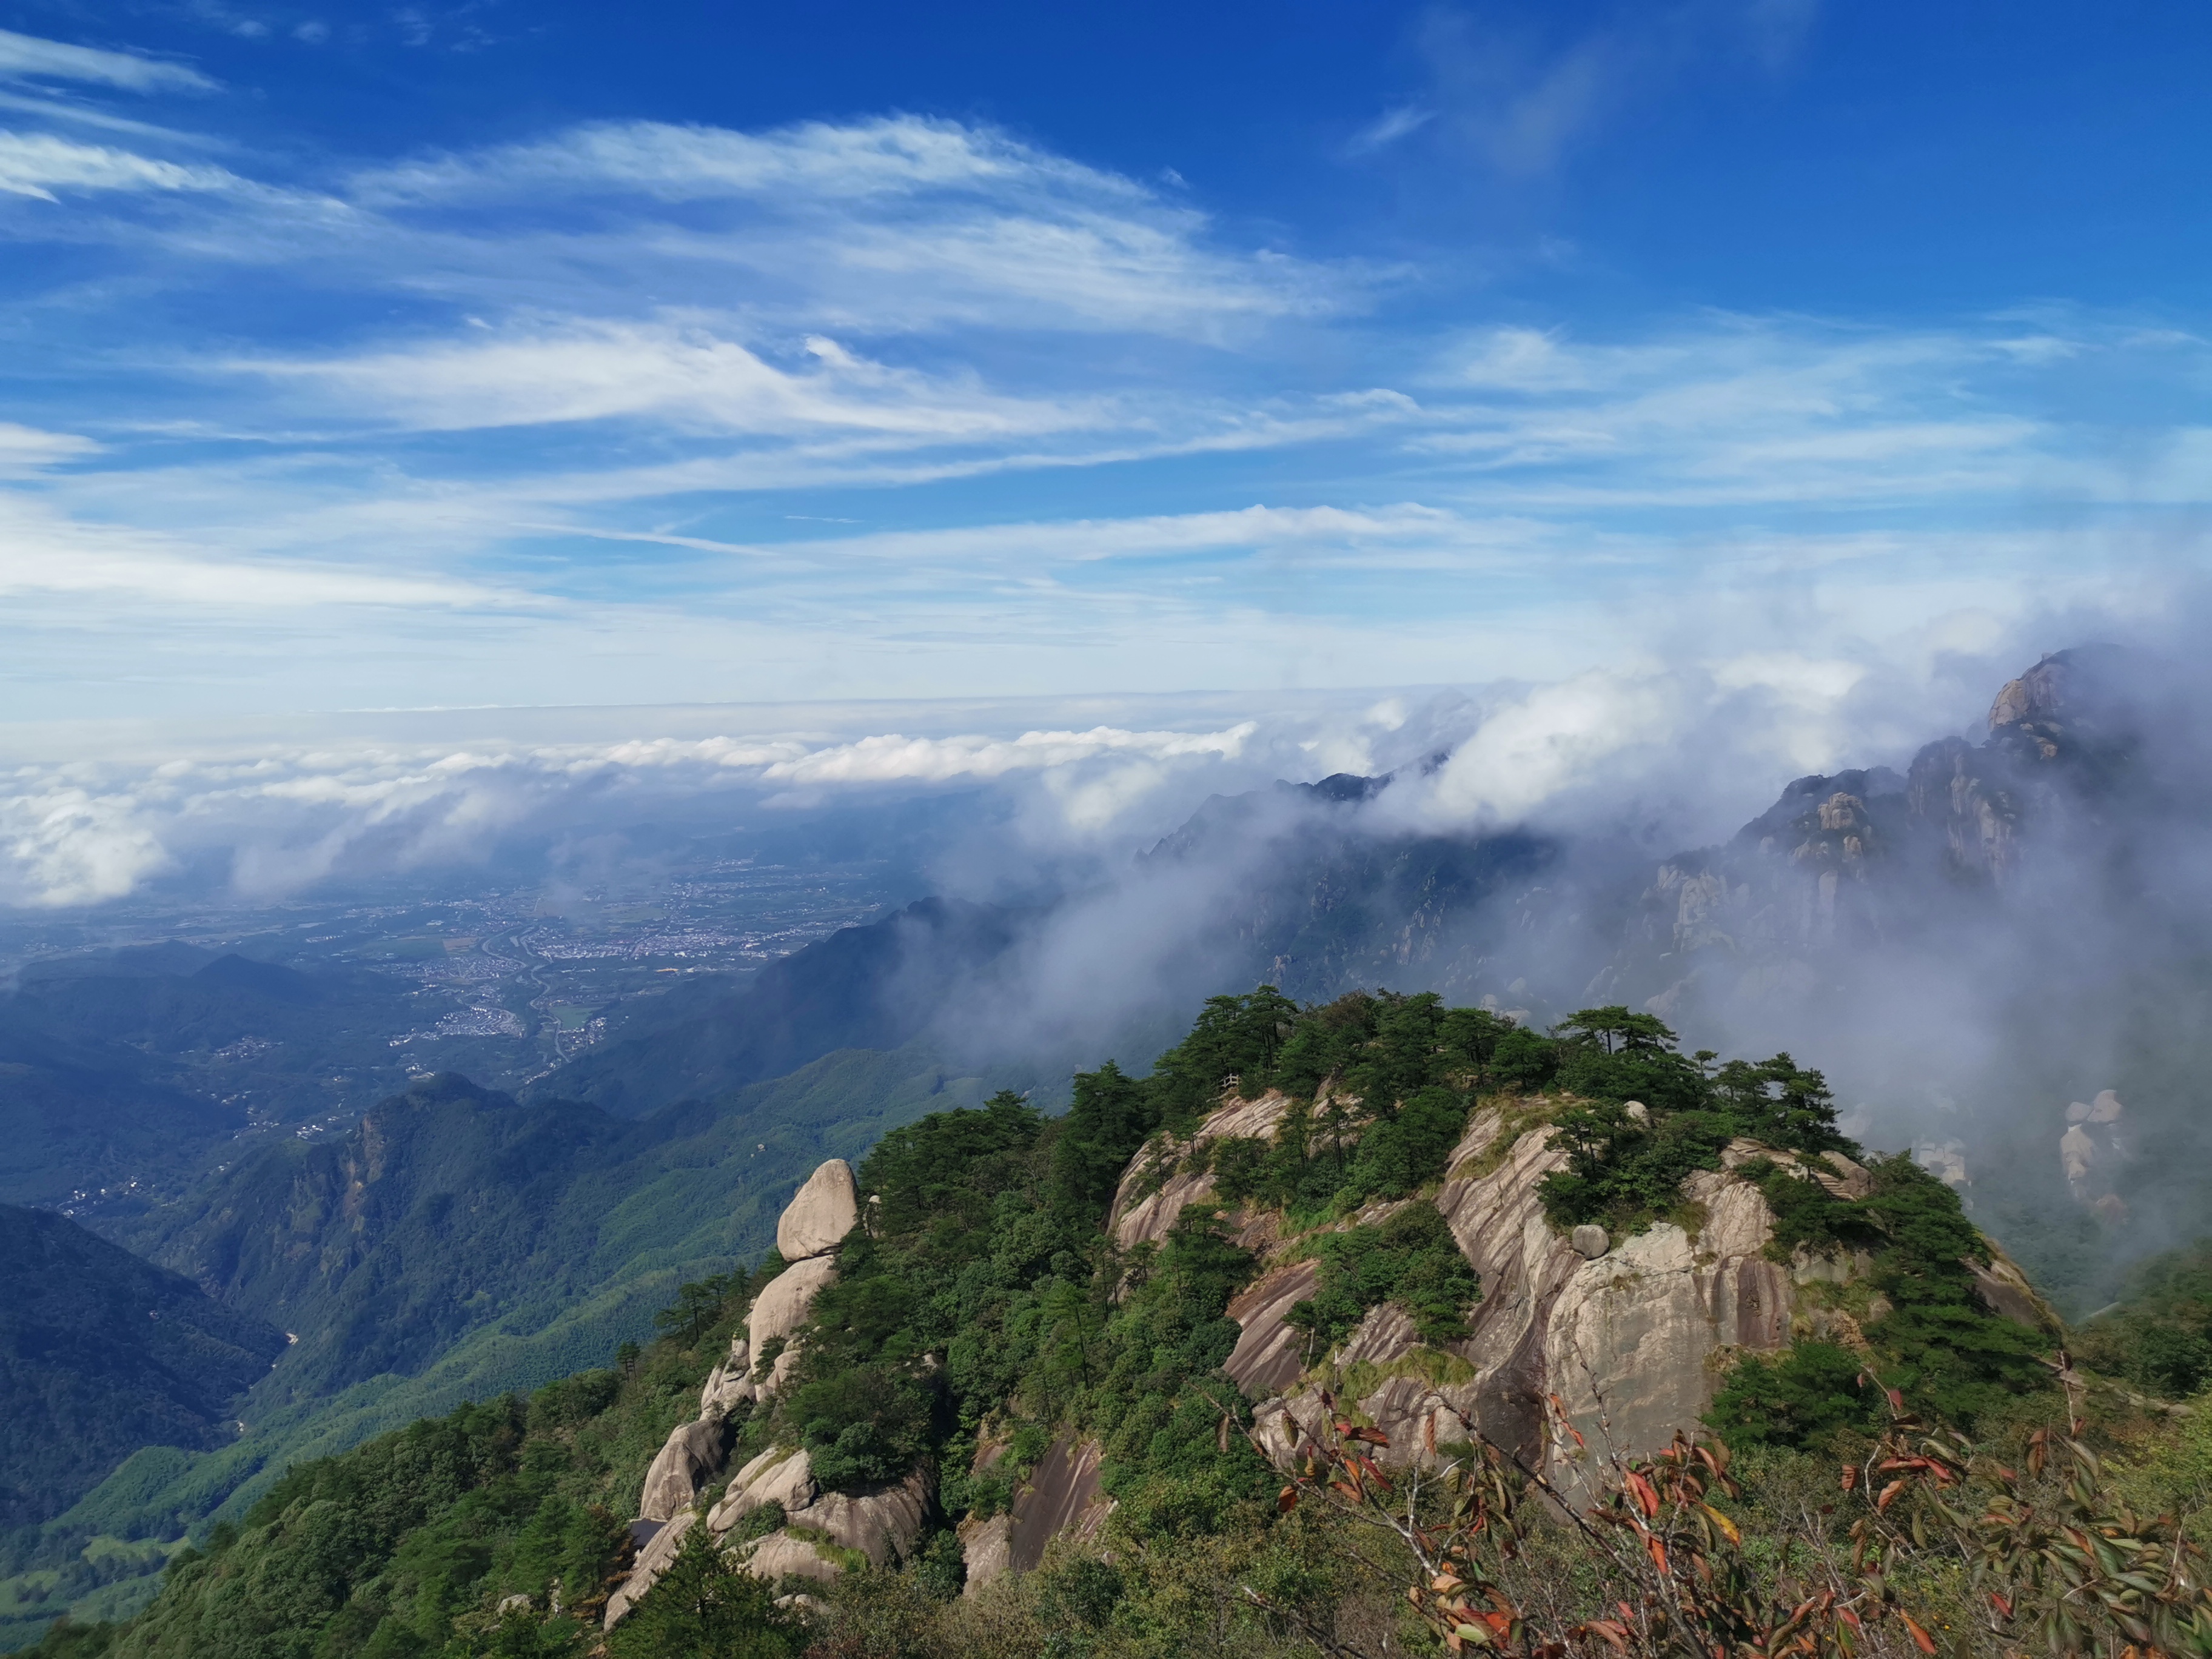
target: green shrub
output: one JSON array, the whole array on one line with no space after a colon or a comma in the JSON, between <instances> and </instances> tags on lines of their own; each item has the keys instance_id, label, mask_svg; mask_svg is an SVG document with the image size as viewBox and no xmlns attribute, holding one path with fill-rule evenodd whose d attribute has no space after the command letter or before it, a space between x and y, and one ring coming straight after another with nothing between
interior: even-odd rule
<instances>
[{"instance_id":1,"label":"green shrub","mask_svg":"<svg viewBox=\"0 0 2212 1659\"><path fill-rule=\"evenodd\" d=\"M1920 1411L1964 1429L1990 1412L2051 1388L2051 1373L2039 1358L2051 1346L2051 1337L1996 1313L1981 1297L1968 1263L1987 1261L1987 1247L1965 1216L1957 1193L1905 1155L1867 1159L1870 1193L1857 1202L1817 1202L1799 1189L1813 1185L1770 1164L1753 1176L1789 1206L1790 1224L1801 1242L1818 1247L1824 1240L1873 1251L1865 1285L1889 1306L1863 1326L1869 1352L1848 1357L1852 1375L1867 1374L1868 1388L1845 1389L1832 1344L1801 1340L1778 1359L1747 1358L1717 1396L1706 1420L1722 1433L1748 1442L1814 1449L1844 1425L1875 1422L1884 1388L1897 1388Z\"/></svg>"},{"instance_id":2,"label":"green shrub","mask_svg":"<svg viewBox=\"0 0 2212 1659\"><path fill-rule=\"evenodd\" d=\"M1796 1343L1778 1355L1747 1354L1735 1366L1719 1390L1706 1419L1737 1446L1770 1445L1799 1449L1825 1449L1843 1429L1869 1430L1881 1421L1883 1403L1880 1388L1864 1376L1867 1360L1832 1342L1807 1340Z\"/></svg>"},{"instance_id":3,"label":"green shrub","mask_svg":"<svg viewBox=\"0 0 2212 1659\"><path fill-rule=\"evenodd\" d=\"M737 1566L713 1541L703 1525L688 1530L673 1561L628 1616L611 1632L606 1647L612 1659L789 1659L805 1645L805 1632L794 1616L775 1606L776 1587Z\"/></svg>"},{"instance_id":4,"label":"green shrub","mask_svg":"<svg viewBox=\"0 0 2212 1659\"><path fill-rule=\"evenodd\" d=\"M1316 1243L1320 1268L1316 1294L1295 1304L1286 1317L1289 1324L1310 1334L1320 1350L1333 1346L1356 1328L1370 1310L1386 1302L1396 1304L1413 1317L1423 1341L1438 1345L1466 1336L1466 1311L1480 1299L1480 1284L1440 1213L1429 1205L1417 1202L1376 1224L1322 1235Z\"/></svg>"}]
</instances>

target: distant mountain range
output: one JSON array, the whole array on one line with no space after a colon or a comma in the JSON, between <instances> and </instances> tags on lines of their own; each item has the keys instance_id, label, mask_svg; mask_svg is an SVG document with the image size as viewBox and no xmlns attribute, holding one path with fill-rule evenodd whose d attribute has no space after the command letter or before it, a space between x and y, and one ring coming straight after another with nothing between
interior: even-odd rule
<instances>
[{"instance_id":1,"label":"distant mountain range","mask_svg":"<svg viewBox=\"0 0 2212 1659\"><path fill-rule=\"evenodd\" d=\"M617 1116L639 1117L682 1100L709 1098L744 1085L780 1076L841 1048L896 1049L926 1033L944 1006L1012 950L1038 913L929 897L870 925L845 929L786 957L736 988L716 978L691 981L647 1004L605 1046L586 1053L544 1081L532 1097L587 1101Z\"/></svg>"},{"instance_id":2,"label":"distant mountain range","mask_svg":"<svg viewBox=\"0 0 2212 1659\"><path fill-rule=\"evenodd\" d=\"M135 1450L149 1444L208 1450L235 1441L234 1402L266 1374L288 1346L284 1332L249 1313L210 1297L187 1279L149 1263L57 1214L0 1204L0 1527L16 1528L43 1522L63 1510Z\"/></svg>"},{"instance_id":3,"label":"distant mountain range","mask_svg":"<svg viewBox=\"0 0 2212 1659\"><path fill-rule=\"evenodd\" d=\"M405 1062L388 1038L410 1019L403 987L362 970L307 974L273 963L173 943L39 964L26 969L13 993L0 997L0 1072L12 1085L0 1098L0 1200L128 1213L179 1190L222 1154L243 1129L321 1116L362 1086L404 1085Z\"/></svg>"}]
</instances>

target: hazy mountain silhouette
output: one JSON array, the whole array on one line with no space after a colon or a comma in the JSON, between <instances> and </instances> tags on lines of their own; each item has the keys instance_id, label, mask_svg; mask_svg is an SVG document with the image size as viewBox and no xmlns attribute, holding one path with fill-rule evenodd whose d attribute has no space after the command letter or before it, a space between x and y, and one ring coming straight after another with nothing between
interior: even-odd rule
<instances>
[{"instance_id":1,"label":"hazy mountain silhouette","mask_svg":"<svg viewBox=\"0 0 2212 1659\"><path fill-rule=\"evenodd\" d=\"M17 1528L58 1515L140 1446L165 1445L205 1450L235 1438L234 1401L264 1376L288 1345L283 1330L210 1297L189 1280L148 1262L57 1214L0 1204L0 1525Z\"/></svg>"}]
</instances>

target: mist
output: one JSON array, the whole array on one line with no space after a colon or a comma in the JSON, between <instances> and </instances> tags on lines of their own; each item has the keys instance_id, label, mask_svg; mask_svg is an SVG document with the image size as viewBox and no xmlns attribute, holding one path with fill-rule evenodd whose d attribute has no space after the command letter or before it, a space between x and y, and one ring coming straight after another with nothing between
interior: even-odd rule
<instances>
[{"instance_id":1,"label":"mist","mask_svg":"<svg viewBox=\"0 0 2212 1659\"><path fill-rule=\"evenodd\" d=\"M1828 634L1812 650L1754 635L1723 653L1675 623L1658 630L1677 650L1563 679L1408 690L772 708L457 711L196 736L141 729L21 754L0 793L0 896L19 927L112 913L156 937L179 906L240 913L368 884L404 889L460 880L537 885L545 902L647 873L683 846L722 836L792 861L866 855L896 866L885 889L1018 911L1012 946L988 960L934 966L908 988L933 1043L963 1064L1028 1072L1045 1088L1110 1056L1142 1071L1208 996L1267 982L1311 1002L1358 988L1436 992L1544 1026L1580 1006L1615 1002L1660 1014L1693 1050L1793 1056L1828 1073L1850 1132L1874 1147L1916 1151L2063 1299L2094 1302L2118 1264L2185 1236L2212 1189L2197 1061L2212 880L2199 826L2212 774L2201 729L2207 672L2179 647L2203 606L2184 595L2160 622L2095 614L1949 620L1877 647ZM1990 730L1991 700L2051 650L2112 641L2055 694L2063 706ZM2041 754L2039 718L2064 755Z\"/></svg>"}]
</instances>

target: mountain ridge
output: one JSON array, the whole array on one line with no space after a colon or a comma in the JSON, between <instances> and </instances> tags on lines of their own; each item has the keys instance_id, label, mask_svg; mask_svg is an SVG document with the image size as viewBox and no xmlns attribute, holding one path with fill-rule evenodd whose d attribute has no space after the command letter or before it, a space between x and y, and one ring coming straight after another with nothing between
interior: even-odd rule
<instances>
[{"instance_id":1,"label":"mountain ridge","mask_svg":"<svg viewBox=\"0 0 2212 1659\"><path fill-rule=\"evenodd\" d=\"M0 1527L16 1528L47 1520L62 1511L144 1444L208 1449L229 1443L236 1435L228 1411L288 1349L284 1332L210 1297L185 1278L146 1261L54 1213L0 1204Z\"/></svg>"}]
</instances>

